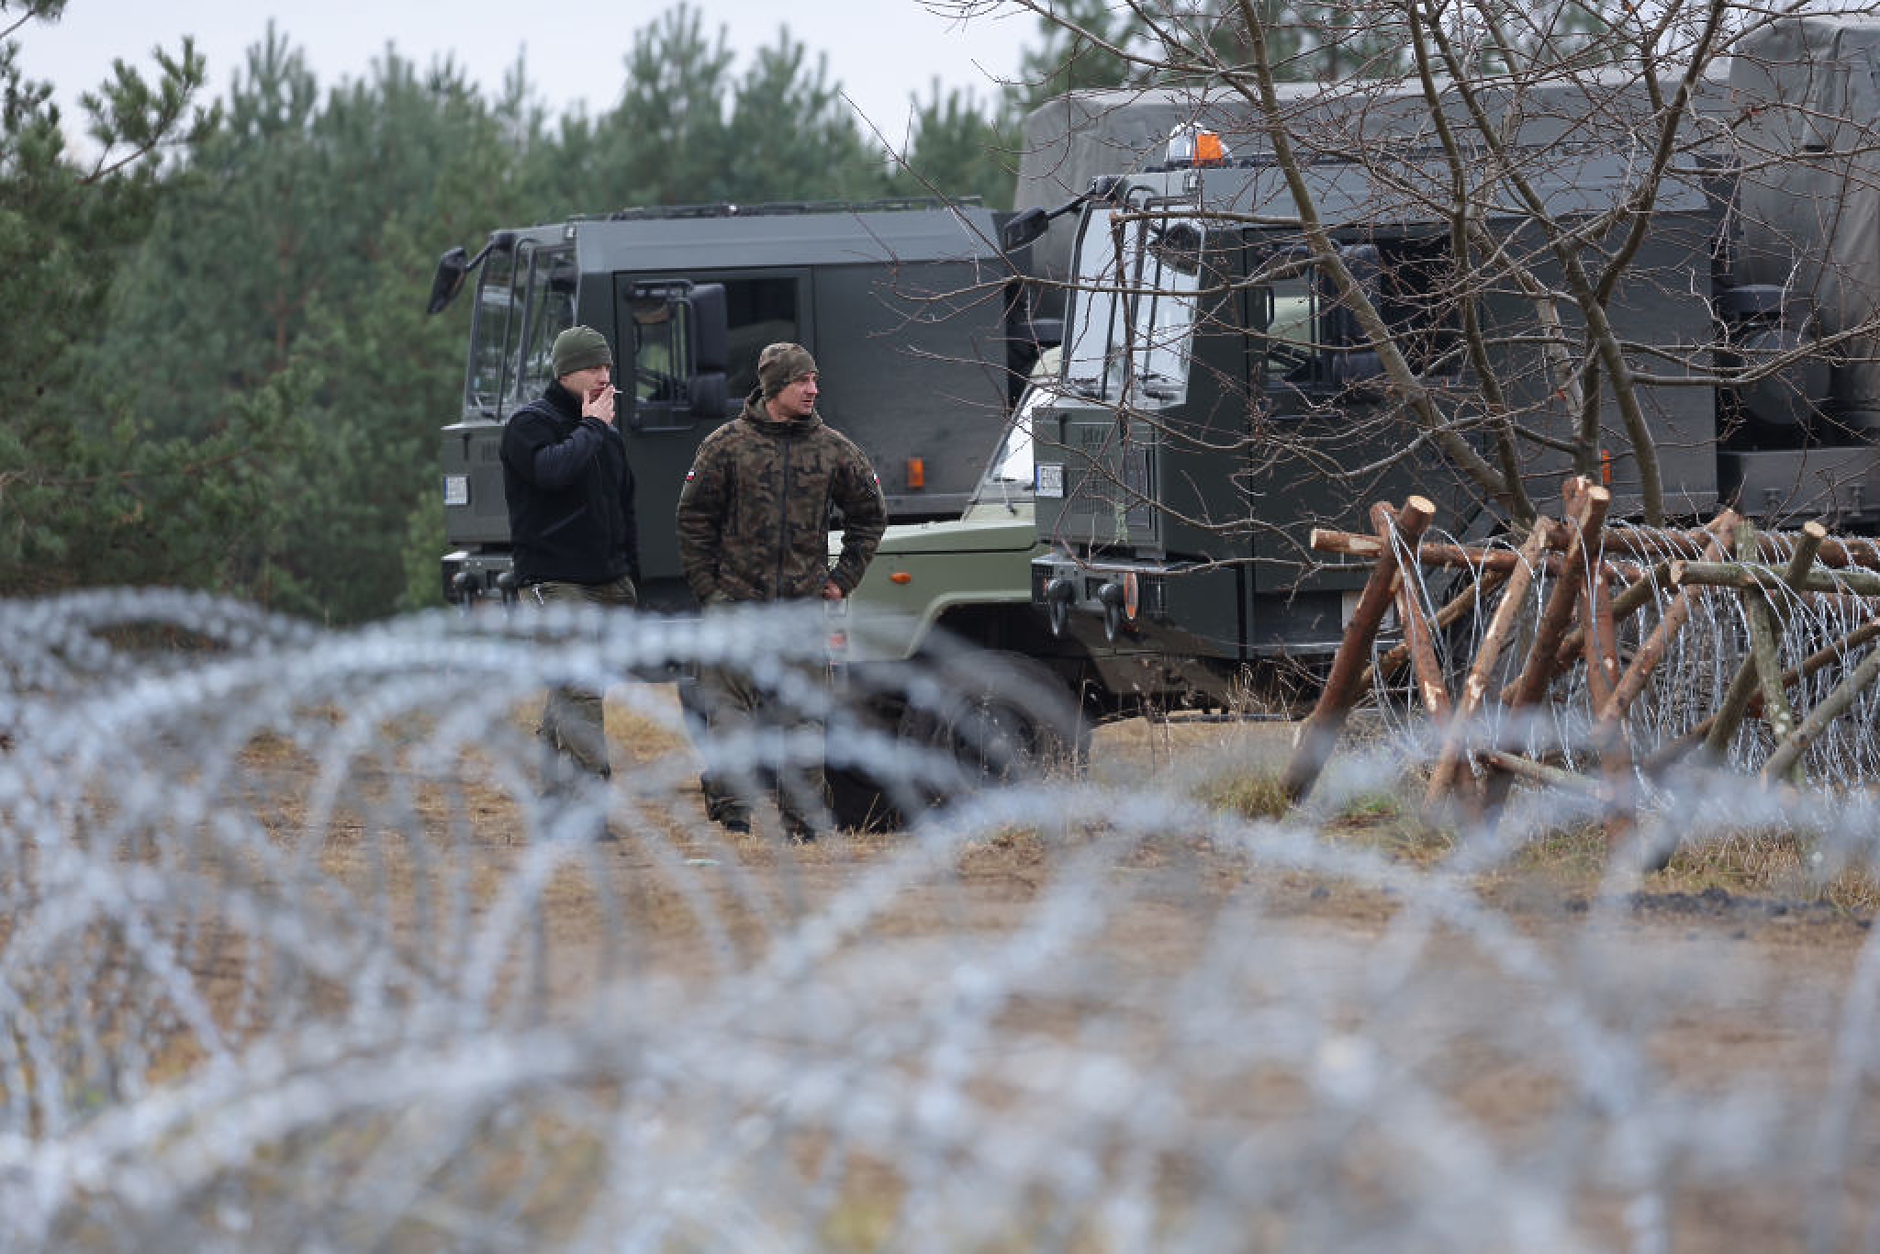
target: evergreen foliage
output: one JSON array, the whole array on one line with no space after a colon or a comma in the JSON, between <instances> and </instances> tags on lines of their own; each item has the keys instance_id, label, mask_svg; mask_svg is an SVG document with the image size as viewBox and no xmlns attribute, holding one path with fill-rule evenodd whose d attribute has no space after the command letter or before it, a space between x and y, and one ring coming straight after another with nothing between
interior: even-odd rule
<instances>
[{"instance_id":1,"label":"evergreen foliage","mask_svg":"<svg viewBox=\"0 0 1880 1254\"><path fill-rule=\"evenodd\" d=\"M327 622L353 622L439 602L438 430L455 416L468 332L468 301L430 319L424 304L437 253L506 226L648 204L871 199L889 195L977 196L1001 206L1012 196L1013 101L994 111L961 92L909 101L912 119L898 147L856 118L831 67L783 28L742 66L697 7L681 2L635 32L614 107L549 118L519 62L498 93L486 98L448 61L422 70L388 46L363 78L322 85L287 32L268 25L223 100L202 108L206 67L187 39L144 71L123 65L83 101L86 152L77 152L48 89L19 70L18 46L65 9L65 0L0 1L0 268L8 279L0 353L0 584L12 596L97 584L169 584L217 589Z\"/></svg>"}]
</instances>

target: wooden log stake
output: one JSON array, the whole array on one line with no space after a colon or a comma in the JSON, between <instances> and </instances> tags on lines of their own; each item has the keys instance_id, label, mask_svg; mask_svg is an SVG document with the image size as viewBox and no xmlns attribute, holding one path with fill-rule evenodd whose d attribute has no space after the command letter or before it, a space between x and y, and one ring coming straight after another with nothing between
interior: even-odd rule
<instances>
[{"instance_id":1,"label":"wooden log stake","mask_svg":"<svg viewBox=\"0 0 1880 1254\"><path fill-rule=\"evenodd\" d=\"M1544 785L1589 794L1598 792L1601 787L1599 782L1577 773L1553 767L1504 751L1491 749L1478 752L1476 756L1483 764L1501 772L1525 778Z\"/></svg>"},{"instance_id":2,"label":"wooden log stake","mask_svg":"<svg viewBox=\"0 0 1880 1254\"><path fill-rule=\"evenodd\" d=\"M1345 631L1320 698L1301 729L1280 785L1289 802L1297 803L1317 780L1336 742L1359 690L1355 681L1363 670L1385 612L1390 604L1400 575L1395 547L1390 545L1378 557ZM1434 519L1435 507L1427 498L1412 495L1397 514L1396 526L1406 543L1414 544Z\"/></svg>"},{"instance_id":3,"label":"wooden log stake","mask_svg":"<svg viewBox=\"0 0 1880 1254\"><path fill-rule=\"evenodd\" d=\"M1751 699L1759 690L1759 676L1752 652L1739 666L1712 721L1704 741L1707 753L1712 761L1721 761L1750 707ZM1791 587L1801 586L1809 576L1817 551L1827 536L1826 528L1817 521L1806 524L1783 578ZM1752 645L1755 632L1752 619ZM1778 685L1787 687L1778 677Z\"/></svg>"},{"instance_id":4,"label":"wooden log stake","mask_svg":"<svg viewBox=\"0 0 1880 1254\"><path fill-rule=\"evenodd\" d=\"M1586 669L1589 703L1595 712L1612 704L1619 680L1616 633L1610 584L1596 564L1588 573L1589 581L1583 605ZM1635 825L1630 749L1622 733L1597 747L1601 770L1606 786L1607 807L1603 824L1608 851L1616 848Z\"/></svg>"},{"instance_id":5,"label":"wooden log stake","mask_svg":"<svg viewBox=\"0 0 1880 1254\"><path fill-rule=\"evenodd\" d=\"M1677 590L1653 631L1643 642L1604 700L1594 702L1595 724L1593 739L1613 806L1605 824L1609 851L1632 829L1635 819L1632 749L1625 737L1625 716L1691 614L1693 590L1687 587ZM1733 547L1740 518L1727 508L1705 528L1710 539L1703 556L1720 558Z\"/></svg>"},{"instance_id":6,"label":"wooden log stake","mask_svg":"<svg viewBox=\"0 0 1880 1254\"><path fill-rule=\"evenodd\" d=\"M1584 655L1587 666L1587 680L1590 706L1597 711L1610 702L1619 680L1616 633L1610 584L1596 565L1589 571L1585 598L1581 603L1583 615Z\"/></svg>"},{"instance_id":7,"label":"wooden log stake","mask_svg":"<svg viewBox=\"0 0 1880 1254\"><path fill-rule=\"evenodd\" d=\"M1400 577L1396 586L1396 604L1420 699L1430 718L1440 724L1448 719L1451 708L1451 700L1442 668L1435 654L1432 631L1416 590L1409 579ZM1379 511L1372 516L1379 525L1381 535L1387 539L1392 522L1387 512Z\"/></svg>"},{"instance_id":8,"label":"wooden log stake","mask_svg":"<svg viewBox=\"0 0 1880 1254\"><path fill-rule=\"evenodd\" d=\"M1553 677L1553 657L1577 605L1584 579L1563 577L1555 583L1544 606L1523 671L1503 692L1504 703L1515 709L1535 703ZM1608 490L1579 477L1568 484L1581 486L1568 513L1573 532L1563 559L1569 568L1583 566L1601 528L1611 499Z\"/></svg>"},{"instance_id":9,"label":"wooden log stake","mask_svg":"<svg viewBox=\"0 0 1880 1254\"><path fill-rule=\"evenodd\" d=\"M1686 532L1636 528L1619 528L1607 534L1606 543L1607 550L1642 557L1662 556L1668 551L1676 557L1697 561L1707 546L1706 529ZM1873 539L1824 536L1815 559L1823 566L1835 569L1850 567L1880 568L1880 542ZM1776 535L1758 535L1754 552L1746 560L1769 564L1787 560L1782 540Z\"/></svg>"},{"instance_id":10,"label":"wooden log stake","mask_svg":"<svg viewBox=\"0 0 1880 1254\"><path fill-rule=\"evenodd\" d=\"M1686 586L1675 593L1655 629L1641 645L1605 705L1597 711L1598 722L1604 724L1621 720L1648 681L1652 672L1665 655L1671 642L1688 620L1692 606L1692 589ZM1734 532L1739 520L1734 511L1725 510L1712 524L1708 554L1719 555L1734 543ZM1614 598L1615 616L1621 598Z\"/></svg>"},{"instance_id":11,"label":"wooden log stake","mask_svg":"<svg viewBox=\"0 0 1880 1254\"><path fill-rule=\"evenodd\" d=\"M1466 546L1437 542L1423 542L1417 547L1417 558L1421 565L1453 567L1506 574L1520 563L1516 553L1506 548L1485 546ZM1310 539L1310 546L1318 551L1354 557L1375 558L1384 546L1376 537L1338 530L1313 529ZM1609 561L1610 574L1629 583L1643 577L1649 568L1631 561ZM1566 532L1559 523L1543 519L1539 524L1548 528L1550 545L1556 544ZM1548 575L1558 575L1564 568L1558 555L1545 558ZM1654 569L1667 570L1674 559L1666 558Z\"/></svg>"},{"instance_id":12,"label":"wooden log stake","mask_svg":"<svg viewBox=\"0 0 1880 1254\"><path fill-rule=\"evenodd\" d=\"M1880 637L1880 617L1860 625L1836 642L1822 647L1799 664L1784 671L1782 679L1785 688L1793 686L1830 665L1844 660L1848 654ZM1645 764L1644 769L1654 775L1660 774L1706 740L1729 704L1727 698L1718 710L1679 737L1661 747ZM1758 716L1760 708L1753 693L1753 677L1745 681L1746 690L1750 690L1746 707L1735 712L1737 718Z\"/></svg>"},{"instance_id":13,"label":"wooden log stake","mask_svg":"<svg viewBox=\"0 0 1880 1254\"><path fill-rule=\"evenodd\" d=\"M1517 555L1521 560L1515 564L1458 697L1455 711L1447 726L1425 797L1425 808L1434 808L1448 788L1459 765L1471 722L1479 715L1486 693L1488 679L1518 619L1532 579L1534 568L1549 541L1551 529L1544 521L1535 525Z\"/></svg>"},{"instance_id":14,"label":"wooden log stake","mask_svg":"<svg viewBox=\"0 0 1880 1254\"><path fill-rule=\"evenodd\" d=\"M1856 699L1880 677L1880 648L1869 652L1815 708L1779 743L1762 770L1761 779L1764 784L1773 784L1792 771L1800 784L1801 757L1834 720L1846 712Z\"/></svg>"},{"instance_id":15,"label":"wooden log stake","mask_svg":"<svg viewBox=\"0 0 1880 1254\"><path fill-rule=\"evenodd\" d=\"M1502 701L1514 715L1536 703L1554 674L1553 658L1584 586L1584 579L1562 576L1552 587L1542 611L1521 674L1502 691ZM1584 562L1603 524L1610 501L1610 492L1580 476L1563 484L1563 497L1572 531L1563 560L1570 565ZM1498 810L1512 784L1512 776L1496 769L1487 776L1484 807L1489 815Z\"/></svg>"},{"instance_id":16,"label":"wooden log stake","mask_svg":"<svg viewBox=\"0 0 1880 1254\"><path fill-rule=\"evenodd\" d=\"M1739 559L1735 562L1674 561L1670 568L1670 581L1675 586L1694 584L1740 589L1788 590L1797 593L1852 593L1863 598L1880 598L1880 575L1870 571L1812 569L1794 581L1768 566Z\"/></svg>"},{"instance_id":17,"label":"wooden log stake","mask_svg":"<svg viewBox=\"0 0 1880 1254\"><path fill-rule=\"evenodd\" d=\"M1504 571L1489 569L1482 572L1431 617L1431 623L1438 630L1445 630L1474 610L1478 602L1499 587L1508 576ZM1380 676L1386 680L1392 679L1400 668L1409 661L1409 648L1402 641L1387 651L1373 664L1367 666L1357 682L1361 691L1373 685Z\"/></svg>"},{"instance_id":18,"label":"wooden log stake","mask_svg":"<svg viewBox=\"0 0 1880 1254\"><path fill-rule=\"evenodd\" d=\"M1657 591L1668 586L1675 559L1666 558L1657 563L1646 576L1635 579L1613 599L1614 622L1621 622L1655 598ZM1708 523L1699 534L1704 537L1705 545L1695 555L1701 559L1720 559L1730 550L1717 548L1717 537L1727 529L1733 531L1738 515L1732 510L1726 509ZM1557 658L1557 673L1565 671L1583 654L1584 644L1580 628L1574 628L1563 639ZM1626 533L1608 530L1602 538L1602 544L1609 537Z\"/></svg>"}]
</instances>

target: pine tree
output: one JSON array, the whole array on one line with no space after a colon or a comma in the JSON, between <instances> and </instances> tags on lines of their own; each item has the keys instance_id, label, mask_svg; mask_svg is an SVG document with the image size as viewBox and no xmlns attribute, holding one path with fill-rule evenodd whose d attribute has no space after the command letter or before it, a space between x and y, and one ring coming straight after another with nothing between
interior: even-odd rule
<instances>
[{"instance_id":1,"label":"pine tree","mask_svg":"<svg viewBox=\"0 0 1880 1254\"><path fill-rule=\"evenodd\" d=\"M145 236L172 180L171 154L185 151L215 124L214 114L192 106L206 67L187 39L178 54L157 53L154 79L119 61L108 81L80 99L93 152L84 156L68 148L64 120L48 85L27 80L18 63L19 43L0 43L0 272L8 276L0 343L0 586L13 595L143 575L122 563L149 516L150 502L216 451L181 448L150 438L126 384L142 366L137 359L101 360L91 351L99 340L109 293L130 250ZM0 29L29 38L34 20L57 19L63 3L10 4L0 0Z\"/></svg>"}]
</instances>

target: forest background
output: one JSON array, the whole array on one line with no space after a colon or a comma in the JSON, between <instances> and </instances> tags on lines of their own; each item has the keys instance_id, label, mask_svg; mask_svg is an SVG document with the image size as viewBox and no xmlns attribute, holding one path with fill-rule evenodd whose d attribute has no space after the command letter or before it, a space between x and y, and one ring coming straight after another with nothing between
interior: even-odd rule
<instances>
[{"instance_id":1,"label":"forest background","mask_svg":"<svg viewBox=\"0 0 1880 1254\"><path fill-rule=\"evenodd\" d=\"M986 93L934 90L917 107L904 150L890 151L842 99L839 69L783 31L742 66L699 10L680 2L636 31L621 69L621 99L608 113L547 116L520 67L492 99L447 63L422 68L389 49L363 78L322 85L286 31L270 28L221 99L206 99L207 65L184 34L144 66L123 66L80 101L88 144L74 145L51 89L20 69L19 49L67 0L0 0L0 595L23 597L94 585L159 585L214 590L324 623L352 623L442 603L437 563L444 546L436 432L458 414L471 301L429 318L424 311L435 258L451 245L479 246L491 229L643 205L946 195L1010 206L1019 120L1037 104L1068 87L1116 85L1129 69L1042 20L1016 80ZM1086 31L1103 32L1113 21L1102 0L1080 0Z\"/></svg>"}]
</instances>

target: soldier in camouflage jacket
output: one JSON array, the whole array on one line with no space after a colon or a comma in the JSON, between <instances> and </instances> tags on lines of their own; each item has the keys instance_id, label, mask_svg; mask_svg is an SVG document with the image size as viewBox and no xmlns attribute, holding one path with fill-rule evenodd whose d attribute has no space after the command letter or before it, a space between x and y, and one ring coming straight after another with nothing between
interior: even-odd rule
<instances>
[{"instance_id":1,"label":"soldier in camouflage jacket","mask_svg":"<svg viewBox=\"0 0 1880 1254\"><path fill-rule=\"evenodd\" d=\"M817 383L813 359L802 349L795 350L809 369L767 397L763 385L748 398L741 416L715 431L702 442L681 492L677 512L678 547L686 579L700 604L811 598L841 599L858 584L887 524L885 506L875 474L865 455L851 440L823 424L813 408ZM832 572L828 564L828 506L832 502L842 511L844 523L842 556Z\"/></svg>"},{"instance_id":2,"label":"soldier in camouflage jacket","mask_svg":"<svg viewBox=\"0 0 1880 1254\"><path fill-rule=\"evenodd\" d=\"M676 514L680 557L688 585L703 607L761 600L842 599L859 583L886 526L886 509L877 478L865 455L853 442L823 424L814 409L819 380L814 358L798 344L773 344L759 356L759 382L740 416L703 440L681 492ZM760 727L773 731L806 726L806 716L782 710L743 673L727 666L701 669L697 696L708 732L719 737ZM816 767L763 773L777 776L779 808L792 835L812 837L826 815L822 770ZM710 815L731 830L748 830L750 784L732 770L707 772L702 780ZM829 505L839 508L844 520L842 553L833 571L828 564Z\"/></svg>"}]
</instances>

